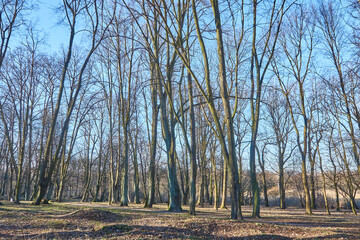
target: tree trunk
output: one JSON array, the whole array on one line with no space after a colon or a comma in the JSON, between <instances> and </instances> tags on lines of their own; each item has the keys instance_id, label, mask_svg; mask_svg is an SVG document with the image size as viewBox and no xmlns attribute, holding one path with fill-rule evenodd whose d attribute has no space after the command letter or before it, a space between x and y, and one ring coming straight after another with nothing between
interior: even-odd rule
<instances>
[{"instance_id":1,"label":"tree trunk","mask_svg":"<svg viewBox=\"0 0 360 240\"><path fill-rule=\"evenodd\" d=\"M265 207L269 207L268 197L267 190L267 185L265 169L265 151L267 143L265 143L262 149L261 155L260 156L260 152L257 146L256 145L256 150L258 154L258 159L259 165L261 169L261 173L263 184L263 191L264 197Z\"/></svg>"},{"instance_id":2,"label":"tree trunk","mask_svg":"<svg viewBox=\"0 0 360 240\"><path fill-rule=\"evenodd\" d=\"M256 177L255 155L255 140L252 140L250 146L250 180L253 198L252 197L253 209L252 217L260 217L260 193L257 180Z\"/></svg>"},{"instance_id":3,"label":"tree trunk","mask_svg":"<svg viewBox=\"0 0 360 240\"><path fill-rule=\"evenodd\" d=\"M139 192L140 194L139 181L139 174L137 156L137 133L136 131L135 138L135 143L133 143L132 139L130 139L131 145L132 143L133 158L134 176L134 194L135 192L134 201L137 205L138 204L140 203L140 199ZM138 129L135 130L138 131Z\"/></svg>"},{"instance_id":4,"label":"tree trunk","mask_svg":"<svg viewBox=\"0 0 360 240\"><path fill-rule=\"evenodd\" d=\"M57 194L57 198L56 201L61 202L62 200L62 199L64 188L66 176L67 168L65 157L66 139L65 137L65 140L63 144L63 150L61 158L60 169L60 175L59 186Z\"/></svg>"},{"instance_id":5,"label":"tree trunk","mask_svg":"<svg viewBox=\"0 0 360 240\"><path fill-rule=\"evenodd\" d=\"M204 191L204 196L207 203L210 203L209 188L209 180L208 178L206 168L205 170L205 176L204 187L205 193Z\"/></svg>"},{"instance_id":6,"label":"tree trunk","mask_svg":"<svg viewBox=\"0 0 360 240\"><path fill-rule=\"evenodd\" d=\"M180 177L179 175L180 181L180 186L182 194L182 200L183 204L186 204L187 193L185 187L185 182L183 169L182 169L180 164L180 160L176 151L175 152L175 157L176 161L179 171Z\"/></svg>"},{"instance_id":7,"label":"tree trunk","mask_svg":"<svg viewBox=\"0 0 360 240\"><path fill-rule=\"evenodd\" d=\"M128 206L128 166L129 162L128 155L129 144L128 141L128 121L127 121L124 126L123 129L124 140L123 153L123 166L122 171L121 190L121 206Z\"/></svg>"},{"instance_id":8,"label":"tree trunk","mask_svg":"<svg viewBox=\"0 0 360 240\"><path fill-rule=\"evenodd\" d=\"M185 183L183 198L183 205L187 205L188 204L188 200L190 191L189 192L190 188L189 181L190 183L189 169L188 154L187 152L189 151L185 151L186 156L185 157L184 169L185 173Z\"/></svg>"},{"instance_id":9,"label":"tree trunk","mask_svg":"<svg viewBox=\"0 0 360 240\"><path fill-rule=\"evenodd\" d=\"M148 200L145 206L146 207L152 208L153 204L155 200L155 177L156 173L155 170L156 152L157 132L158 112L156 92L156 90L155 86L153 86L152 95L152 118L151 133L150 154L150 159L149 178L150 188L149 193Z\"/></svg>"},{"instance_id":10,"label":"tree trunk","mask_svg":"<svg viewBox=\"0 0 360 240\"><path fill-rule=\"evenodd\" d=\"M28 201L29 201L31 196L31 167L33 151L32 151L29 149L32 149L32 144L33 126L33 107L31 107L29 121L29 144L28 148L30 151L28 151L28 162L27 177L26 181L25 200Z\"/></svg>"},{"instance_id":11,"label":"tree trunk","mask_svg":"<svg viewBox=\"0 0 360 240\"><path fill-rule=\"evenodd\" d=\"M262 176L263 180L262 178L264 186L263 187L264 195L265 207L269 207L268 195L267 192L267 185L265 172L263 170Z\"/></svg>"},{"instance_id":12,"label":"tree trunk","mask_svg":"<svg viewBox=\"0 0 360 240\"><path fill-rule=\"evenodd\" d=\"M219 62L219 71L220 89L220 93L223 105L226 129L226 137L228 145L226 150L225 142L221 141L222 147L225 151L224 152L226 161L228 161L228 167L230 171L231 191L231 218L234 219L242 218L241 210L240 197L239 179L237 162L236 158L236 154L234 133L233 118L232 113L230 107L228 88L226 77L226 73L225 56L223 42L222 30L222 26L220 17L219 4L217 0L211 0L216 29L217 46L217 50Z\"/></svg>"},{"instance_id":13,"label":"tree trunk","mask_svg":"<svg viewBox=\"0 0 360 240\"><path fill-rule=\"evenodd\" d=\"M328 202L326 191L326 180L325 175L323 169L322 163L322 159L320 154L320 150L319 153L319 160L321 173L323 184L323 190L325 206L326 211L329 216L330 214L330 212Z\"/></svg>"},{"instance_id":14,"label":"tree trunk","mask_svg":"<svg viewBox=\"0 0 360 240\"><path fill-rule=\"evenodd\" d=\"M2 196L4 196L6 192L7 183L8 181L9 169L9 165L10 163L7 156L5 156L5 159L6 165L4 179L3 178L2 186L0 194Z\"/></svg>"},{"instance_id":15,"label":"tree trunk","mask_svg":"<svg viewBox=\"0 0 360 240\"><path fill-rule=\"evenodd\" d=\"M314 160L315 160L314 158L311 162L310 160L310 183L311 201L311 207L312 209L316 209L316 199L315 182L315 164Z\"/></svg>"},{"instance_id":16,"label":"tree trunk","mask_svg":"<svg viewBox=\"0 0 360 240\"><path fill-rule=\"evenodd\" d=\"M305 200L306 214L312 215L311 206L311 201L310 194L309 190L307 177L306 170L306 156L302 156L302 178L303 186L305 194Z\"/></svg>"},{"instance_id":17,"label":"tree trunk","mask_svg":"<svg viewBox=\"0 0 360 240\"><path fill-rule=\"evenodd\" d=\"M226 209L227 207L226 208L227 192L227 187L228 169L225 161L224 160L223 171L222 188L222 200L220 208L222 209Z\"/></svg>"},{"instance_id":18,"label":"tree trunk","mask_svg":"<svg viewBox=\"0 0 360 240\"><path fill-rule=\"evenodd\" d=\"M213 204L214 194L213 176L211 167L210 166L209 175L209 186L210 184L209 189L210 187L209 196L209 205L212 205Z\"/></svg>"},{"instance_id":19,"label":"tree trunk","mask_svg":"<svg viewBox=\"0 0 360 240\"><path fill-rule=\"evenodd\" d=\"M279 184L280 202L280 207L281 209L285 209L286 207L285 198L286 200L285 193L285 189L284 172L283 162L283 158L280 154L279 159Z\"/></svg>"},{"instance_id":20,"label":"tree trunk","mask_svg":"<svg viewBox=\"0 0 360 240\"><path fill-rule=\"evenodd\" d=\"M194 103L193 96L192 81L190 73L188 73L188 85L189 99L190 121L190 126L191 150L189 154L190 154L190 193L189 210L189 214L194 216L195 212L196 190L197 165L196 156L196 125L195 116Z\"/></svg>"},{"instance_id":21,"label":"tree trunk","mask_svg":"<svg viewBox=\"0 0 360 240\"><path fill-rule=\"evenodd\" d=\"M216 171L216 165L215 152L215 147L214 150L212 153L211 159L211 163L213 171L212 170L213 175L214 187L214 204L214 208L217 210L219 206L219 192L217 176Z\"/></svg>"},{"instance_id":22,"label":"tree trunk","mask_svg":"<svg viewBox=\"0 0 360 240\"><path fill-rule=\"evenodd\" d=\"M200 183L199 192L197 204L198 205L202 207L204 207L204 194L205 176L205 166L204 168L205 162L205 157L202 152L200 158L201 158L200 169L200 174L201 178ZM204 150L203 150L201 151L206 151Z\"/></svg>"}]
</instances>

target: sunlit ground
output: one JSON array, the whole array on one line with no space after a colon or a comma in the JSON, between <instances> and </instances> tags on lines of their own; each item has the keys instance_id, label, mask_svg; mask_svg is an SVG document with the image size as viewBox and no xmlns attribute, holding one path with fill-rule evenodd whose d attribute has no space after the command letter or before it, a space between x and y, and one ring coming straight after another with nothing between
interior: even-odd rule
<instances>
[{"instance_id":1,"label":"sunlit ground","mask_svg":"<svg viewBox=\"0 0 360 240\"><path fill-rule=\"evenodd\" d=\"M227 238L244 239L354 239L360 239L360 217L354 215L347 211L333 212L329 217L324 210L314 210L314 214L310 216L304 214L304 209L291 208L284 210L277 208L261 208L261 219L251 219L252 208L248 206L242 208L244 220L240 221L230 220L230 209L224 209L215 210L211 207L197 208L197 215L193 217L188 215L186 211L179 213L168 213L166 204L157 204L151 209L144 209L142 204L131 204L127 207L121 207L116 204L110 206L106 203L80 203L76 202L58 203L52 203L48 205L33 206L28 202L24 202L19 205L5 203L0 206L0 238L19 239L76 239L80 238L87 239L97 238L138 239L223 239ZM189 209L185 205L184 210Z\"/></svg>"}]
</instances>

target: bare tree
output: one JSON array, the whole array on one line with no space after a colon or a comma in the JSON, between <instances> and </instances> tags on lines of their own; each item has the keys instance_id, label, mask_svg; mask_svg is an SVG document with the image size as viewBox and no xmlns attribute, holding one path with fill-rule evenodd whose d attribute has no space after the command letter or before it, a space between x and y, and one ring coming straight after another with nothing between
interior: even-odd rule
<instances>
[{"instance_id":1,"label":"bare tree","mask_svg":"<svg viewBox=\"0 0 360 240\"><path fill-rule=\"evenodd\" d=\"M317 19L322 33L325 41L326 50L334 66L338 76L339 83L335 88L341 95L345 108L345 113L347 118L347 122L349 129L348 133L351 138L352 142L352 149L355 161L358 169L358 173L360 174L360 161L357 143L356 144L356 139L351 110L351 102L349 99L349 87L347 83L347 78L348 73L343 69L346 68L345 63L343 60L343 51L344 43L343 38L344 34L340 16L338 10L333 6L332 2L321 3L319 10L319 15Z\"/></svg>"},{"instance_id":2,"label":"bare tree","mask_svg":"<svg viewBox=\"0 0 360 240\"><path fill-rule=\"evenodd\" d=\"M260 199L258 183L256 177L256 164L255 160L256 146L259 124L260 109L262 96L262 88L267 71L273 58L284 15L292 4L292 2L289 7L285 5L286 1L284 0L279 2L275 1L273 3L270 10L271 13L267 25L265 36L260 37L261 41L259 45L258 40L259 36L258 15L259 1L255 0L252 3L253 22L252 23L252 48L250 72L251 86L250 98L251 116L251 132L250 155L250 174L253 197L253 217L260 217Z\"/></svg>"},{"instance_id":3,"label":"bare tree","mask_svg":"<svg viewBox=\"0 0 360 240\"><path fill-rule=\"evenodd\" d=\"M39 205L46 193L60 153L61 147L65 133L68 128L71 116L79 93L81 89L83 75L91 57L104 38L108 27L112 20L113 15L110 15L110 19L102 14L105 9L104 2L97 1L91 2L86 1L82 2L73 0L71 1L63 0L63 9L65 13L66 20L70 28L69 44L62 72L60 83L59 91L54 114L52 117L50 130L47 139L43 160L40 166L39 178L38 182L39 188L36 198L33 202L35 205ZM71 99L64 123L62 127L58 145L57 145L55 153L53 157L51 155L51 148L53 141L53 137L55 130L55 126L58 119L59 109L62 101L62 97L64 89L64 85L67 71L72 54L72 51L74 40L76 33L76 19L83 13L87 16L90 24L90 30L91 45L78 76L77 85L73 98ZM48 171L45 170L49 167Z\"/></svg>"},{"instance_id":4,"label":"bare tree","mask_svg":"<svg viewBox=\"0 0 360 240\"><path fill-rule=\"evenodd\" d=\"M280 96L276 96L281 92L277 89L273 89L268 92L267 96L268 104L266 105L266 109L270 117L272 128L275 134L277 150L279 182L280 208L284 209L286 208L285 199L286 201L285 186L285 166L291 158L295 147L291 147L290 153L288 150L289 143L291 143L291 133L293 129L289 109L286 100Z\"/></svg>"},{"instance_id":5,"label":"bare tree","mask_svg":"<svg viewBox=\"0 0 360 240\"><path fill-rule=\"evenodd\" d=\"M280 78L280 73L276 63L274 62L276 76L278 77L280 86L283 93L286 98L291 117L296 135L296 139L302 162L302 178L305 195L306 214L312 214L310 194L306 168L306 162L308 151L308 132L309 118L307 114L305 95L305 80L307 79L310 67L314 42L314 38L315 24L309 21L308 11L306 10L304 5L299 5L294 11L293 16L287 19L287 25L284 29L281 39L281 43L288 62L287 68L290 73L296 80L298 86L300 106L300 114L303 119L303 132L302 141L297 121L296 121L294 109L289 96L292 89L285 83L285 79Z\"/></svg>"}]
</instances>

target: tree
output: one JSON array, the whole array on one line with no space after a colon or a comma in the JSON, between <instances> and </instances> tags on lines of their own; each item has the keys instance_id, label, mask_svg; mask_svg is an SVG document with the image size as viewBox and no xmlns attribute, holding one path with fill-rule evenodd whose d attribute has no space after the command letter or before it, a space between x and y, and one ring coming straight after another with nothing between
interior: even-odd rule
<instances>
[{"instance_id":1,"label":"tree","mask_svg":"<svg viewBox=\"0 0 360 240\"><path fill-rule=\"evenodd\" d=\"M17 27L21 25L21 16L22 12L26 9L26 1L24 0L16 0L14 1L2 1L0 6L1 6L2 17L0 21L0 33L1 37L0 44L0 69L4 61L13 32Z\"/></svg>"},{"instance_id":2,"label":"tree","mask_svg":"<svg viewBox=\"0 0 360 240\"><path fill-rule=\"evenodd\" d=\"M72 113L79 93L81 89L83 75L92 55L98 47L105 36L108 27L112 20L112 16L108 19L102 16L100 10L104 11L104 3L96 1L90 3L86 1L83 2L72 0L73 1L63 0L63 11L65 12L66 20L70 28L69 45L62 71L58 95L54 115L52 116L50 130L47 139L43 160L40 165L38 185L40 186L36 198L33 202L35 205L39 205L46 193L53 173L57 164L61 147L66 130L67 131ZM83 12L89 18L91 45L78 76L77 85L73 98L71 99L64 123L62 126L59 141L57 145L55 153L53 157L51 155L51 147L53 143L53 138L63 94L66 75L71 57L74 40L76 33L76 20ZM45 170L49 167L48 171Z\"/></svg>"},{"instance_id":3,"label":"tree","mask_svg":"<svg viewBox=\"0 0 360 240\"><path fill-rule=\"evenodd\" d=\"M282 98L283 97L276 95L280 93L280 89L273 89L268 91L267 98L266 110L270 117L272 128L275 134L277 150L277 154L279 174L279 184L280 208L285 209L286 205L285 200L286 200L285 187L285 166L291 158L295 147L291 148L290 152L287 152L288 146L291 141L291 133L293 129L291 121L289 109L287 105L286 99Z\"/></svg>"},{"instance_id":4,"label":"tree","mask_svg":"<svg viewBox=\"0 0 360 240\"><path fill-rule=\"evenodd\" d=\"M25 0L18 0L14 1L2 1L1 6L1 11L3 16L0 20L0 34L1 38L0 43L0 70L2 70L2 66L6 55L12 34L16 27L20 26L19 20L21 20L21 16L22 11L26 8ZM19 203L20 199L21 181L22 175L25 150L25 144L27 132L27 129L23 129L22 133L20 132L21 138L20 136L21 147L20 145L21 151L18 158L18 167L15 161L14 151L13 148L8 127L5 119L2 100L0 100L0 112L2 120L4 125L5 131L5 135L7 140L10 153L11 162L12 162L17 180L16 184L15 197L15 202ZM27 127L27 123L29 119L29 112L30 110L29 101L27 101L26 113L25 114L25 120L21 119L24 128ZM28 100L30 99L32 86L31 88L31 84L28 93L27 91Z\"/></svg>"},{"instance_id":5,"label":"tree","mask_svg":"<svg viewBox=\"0 0 360 240\"><path fill-rule=\"evenodd\" d=\"M338 76L339 83L336 87L337 91L341 94L342 100L344 103L345 109L345 113L347 118L347 122L349 129L348 133L351 138L352 144L352 149L355 161L358 169L358 173L360 174L360 160L353 123L352 116L350 108L349 93L347 84L346 80L347 74L343 69L345 68L342 49L344 48L343 33L343 28L342 24L341 19L337 10L336 10L331 2L321 3L319 10L319 15L317 19L322 33L325 40L326 51L330 58L333 64Z\"/></svg>"},{"instance_id":6,"label":"tree","mask_svg":"<svg viewBox=\"0 0 360 240\"><path fill-rule=\"evenodd\" d=\"M279 81L282 92L286 98L287 103L296 135L297 145L301 156L302 166L302 179L305 196L306 214L312 214L311 208L311 204L309 187L306 168L306 162L308 151L308 131L309 119L307 113L305 95L305 87L304 85L309 73L313 50L315 25L311 23L307 12L304 5L299 5L294 11L293 15L287 19L287 24L281 37L281 44L290 67L286 67L291 75L296 81L298 86L300 107L300 114L303 120L303 130L302 141L297 121L296 121L294 109L290 99L291 88L287 87L290 83L287 84L280 74L277 64L273 62L275 73Z\"/></svg>"},{"instance_id":7,"label":"tree","mask_svg":"<svg viewBox=\"0 0 360 240\"><path fill-rule=\"evenodd\" d=\"M279 2L278 4L275 0L270 10L271 14L267 24L266 35L262 37L261 46L258 42L258 20L257 16L258 12L258 4L261 3L256 0L252 0L252 7L253 20L252 25L252 47L250 71L251 89L250 96L251 118L251 131L250 154L250 172L251 184L253 195L253 210L252 217L260 217L260 197L258 183L256 177L256 166L255 157L257 136L258 134L260 110L262 95L262 88L266 73L274 55L276 46L282 23L283 17L290 6L285 6L285 0Z\"/></svg>"}]
</instances>

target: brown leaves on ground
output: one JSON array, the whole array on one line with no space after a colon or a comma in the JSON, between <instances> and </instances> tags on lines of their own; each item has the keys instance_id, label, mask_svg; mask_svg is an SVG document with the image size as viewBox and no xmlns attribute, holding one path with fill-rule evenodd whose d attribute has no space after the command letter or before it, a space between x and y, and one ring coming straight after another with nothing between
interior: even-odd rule
<instances>
[{"instance_id":1,"label":"brown leaves on ground","mask_svg":"<svg viewBox=\"0 0 360 240\"><path fill-rule=\"evenodd\" d=\"M252 209L248 207L243 207L244 221L234 221L229 219L230 210L215 210L211 208L197 208L197 214L194 218L186 213L168 213L165 205L157 205L152 209L145 209L140 205L133 204L128 207L121 207L117 205L69 203L63 204L54 203L49 205L33 206L28 203L23 203L19 205L6 204L0 206L0 239L106 239L110 238L115 239L314 239L360 239L360 217L342 212L334 212L330 217L320 210L316 210L313 216L306 216L303 209L292 208L285 210L274 208L263 208L260 220L249 217Z\"/></svg>"},{"instance_id":2,"label":"brown leaves on ground","mask_svg":"<svg viewBox=\"0 0 360 240\"><path fill-rule=\"evenodd\" d=\"M62 216L59 216L64 219L83 220L91 221L110 222L115 222L120 220L121 216L117 214L107 211L100 210L96 209L81 209Z\"/></svg>"}]
</instances>

